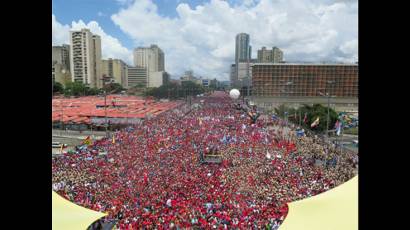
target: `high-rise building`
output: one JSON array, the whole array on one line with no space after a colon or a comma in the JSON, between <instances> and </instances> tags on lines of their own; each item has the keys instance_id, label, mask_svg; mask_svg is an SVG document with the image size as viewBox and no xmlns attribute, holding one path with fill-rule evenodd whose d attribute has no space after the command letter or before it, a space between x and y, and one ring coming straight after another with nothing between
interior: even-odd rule
<instances>
[{"instance_id":1,"label":"high-rise building","mask_svg":"<svg viewBox=\"0 0 410 230\"><path fill-rule=\"evenodd\" d=\"M139 85L137 84L141 84L143 87L147 87L147 73L146 68L142 67L134 67L128 66L127 71L127 83L126 88L130 88Z\"/></svg>"},{"instance_id":2,"label":"high-rise building","mask_svg":"<svg viewBox=\"0 0 410 230\"><path fill-rule=\"evenodd\" d=\"M279 48L275 47L272 48L273 63L279 63L283 62L283 53Z\"/></svg>"},{"instance_id":3,"label":"high-rise building","mask_svg":"<svg viewBox=\"0 0 410 230\"><path fill-rule=\"evenodd\" d=\"M61 46L52 46L52 81L54 82L58 82L64 85L71 80L70 73L70 56L69 54L70 50L70 46L65 44Z\"/></svg>"},{"instance_id":4,"label":"high-rise building","mask_svg":"<svg viewBox=\"0 0 410 230\"><path fill-rule=\"evenodd\" d=\"M127 72L128 68L126 64L126 63L119 59L111 59L111 58L107 60L102 60L102 74L113 79L114 82L117 83L121 84L124 88L127 88Z\"/></svg>"},{"instance_id":5,"label":"high-rise building","mask_svg":"<svg viewBox=\"0 0 410 230\"><path fill-rule=\"evenodd\" d=\"M164 64L164 54L162 50L156 45L152 45L149 47L139 47L134 50L134 65L137 67L142 67L147 68L148 72L152 72L165 71Z\"/></svg>"},{"instance_id":6,"label":"high-rise building","mask_svg":"<svg viewBox=\"0 0 410 230\"><path fill-rule=\"evenodd\" d=\"M163 51L156 45L154 44L149 47L139 47L134 50L134 65L137 67L141 67L146 68L147 73L148 85L150 85L151 77L151 73L165 71L164 55ZM155 81L157 80L152 80Z\"/></svg>"},{"instance_id":7,"label":"high-rise building","mask_svg":"<svg viewBox=\"0 0 410 230\"><path fill-rule=\"evenodd\" d=\"M230 69L230 85L231 87L235 87L236 85L236 83L238 79L237 80L236 68L236 64L231 64Z\"/></svg>"},{"instance_id":8,"label":"high-rise building","mask_svg":"<svg viewBox=\"0 0 410 230\"><path fill-rule=\"evenodd\" d=\"M63 46L52 46L52 60L53 64L61 64L63 68L69 71L70 67L70 46L66 44L61 45Z\"/></svg>"},{"instance_id":9,"label":"high-rise building","mask_svg":"<svg viewBox=\"0 0 410 230\"><path fill-rule=\"evenodd\" d=\"M235 52L235 76L232 82L232 79L230 84L234 87L240 87L244 86L244 81L240 80L244 78L245 78L249 79L251 75L250 73L250 69L249 62L250 64L252 58L251 53L252 52L250 44L250 36L245 33L241 33L236 35ZM246 81L247 85L248 87L251 82L252 81Z\"/></svg>"},{"instance_id":10,"label":"high-rise building","mask_svg":"<svg viewBox=\"0 0 410 230\"><path fill-rule=\"evenodd\" d=\"M241 33L236 35L235 52L235 63L240 62L246 62L250 60L251 58L251 54L250 37L248 34L244 33Z\"/></svg>"},{"instance_id":11,"label":"high-rise building","mask_svg":"<svg viewBox=\"0 0 410 230\"><path fill-rule=\"evenodd\" d=\"M283 61L283 53L279 48L275 47L271 48L273 49L271 50L266 49L266 47L262 47L261 50L258 50L257 55L257 62L262 63L279 63Z\"/></svg>"},{"instance_id":12,"label":"high-rise building","mask_svg":"<svg viewBox=\"0 0 410 230\"><path fill-rule=\"evenodd\" d=\"M70 31L70 70L72 78L72 81L81 82L92 87L102 88L101 59L101 41L100 36L92 34L89 29L82 29L79 31Z\"/></svg>"}]
</instances>

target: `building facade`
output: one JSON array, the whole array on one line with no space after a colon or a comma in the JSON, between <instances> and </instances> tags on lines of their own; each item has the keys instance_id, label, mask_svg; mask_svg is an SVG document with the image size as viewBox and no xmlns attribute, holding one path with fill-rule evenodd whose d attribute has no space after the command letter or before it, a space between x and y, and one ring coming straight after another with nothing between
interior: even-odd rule
<instances>
[{"instance_id":1,"label":"building facade","mask_svg":"<svg viewBox=\"0 0 410 230\"><path fill-rule=\"evenodd\" d=\"M273 47L272 49L273 63L279 63L283 62L283 51L276 47Z\"/></svg>"},{"instance_id":2,"label":"building facade","mask_svg":"<svg viewBox=\"0 0 410 230\"><path fill-rule=\"evenodd\" d=\"M317 64L265 63L252 64L252 83L253 87L252 94L254 98L287 98L288 102L292 101L296 104L302 104L306 102L311 102L320 101L320 103L327 101L326 94L331 96L333 102L342 101L348 106L357 106L358 102L358 64Z\"/></svg>"},{"instance_id":3,"label":"building facade","mask_svg":"<svg viewBox=\"0 0 410 230\"><path fill-rule=\"evenodd\" d=\"M153 77L158 77L158 73L154 74L152 73L165 71L165 60L163 51L157 46L158 45L153 44L149 47L139 47L134 50L134 65L137 67L141 67L146 69L147 73L147 83L148 85L156 85L157 79L153 79ZM152 81L154 82L151 84L149 83Z\"/></svg>"},{"instance_id":4,"label":"building facade","mask_svg":"<svg viewBox=\"0 0 410 230\"><path fill-rule=\"evenodd\" d=\"M107 76L113 79L114 82L117 83L121 84L124 88L128 88L127 81L128 83L127 76L128 67L126 63L119 59L111 59L111 58L107 60L102 60L102 74Z\"/></svg>"},{"instance_id":5,"label":"building facade","mask_svg":"<svg viewBox=\"0 0 410 230\"><path fill-rule=\"evenodd\" d=\"M242 87L245 81L243 81L244 78L249 79L250 75L250 69L249 65L252 59L251 55L250 36L245 33L241 33L236 35L235 50L235 75L234 79L231 79L231 86L234 87ZM248 79L246 82L249 83Z\"/></svg>"},{"instance_id":6,"label":"building facade","mask_svg":"<svg viewBox=\"0 0 410 230\"><path fill-rule=\"evenodd\" d=\"M70 67L70 46L65 44L61 46L52 46L52 81L54 82L58 82L64 85L71 80Z\"/></svg>"},{"instance_id":7,"label":"building facade","mask_svg":"<svg viewBox=\"0 0 410 230\"><path fill-rule=\"evenodd\" d=\"M168 73L164 71L159 71L155 72L152 72L151 75L150 79L148 83L148 87L159 87L165 84L168 84L169 82L169 78L170 78Z\"/></svg>"},{"instance_id":8,"label":"building facade","mask_svg":"<svg viewBox=\"0 0 410 230\"><path fill-rule=\"evenodd\" d=\"M89 29L82 29L79 31L70 31L70 70L73 82L80 82L93 87L101 88L102 84L101 61L101 41L100 36L92 34Z\"/></svg>"},{"instance_id":9,"label":"building facade","mask_svg":"<svg viewBox=\"0 0 410 230\"><path fill-rule=\"evenodd\" d=\"M127 69L127 78L126 76L127 81L126 88L130 88L136 86L140 84L144 87L147 87L147 73L146 68L142 67L134 67L128 66Z\"/></svg>"},{"instance_id":10,"label":"building facade","mask_svg":"<svg viewBox=\"0 0 410 230\"><path fill-rule=\"evenodd\" d=\"M52 63L55 64L61 64L63 68L67 70L68 72L70 69L70 46L66 44L61 45L63 46L52 46Z\"/></svg>"},{"instance_id":11,"label":"building facade","mask_svg":"<svg viewBox=\"0 0 410 230\"><path fill-rule=\"evenodd\" d=\"M283 62L283 53L279 48L275 47L271 48L273 49L271 50L266 49L266 47L262 47L257 53L257 62L260 63L278 63Z\"/></svg>"},{"instance_id":12,"label":"building facade","mask_svg":"<svg viewBox=\"0 0 410 230\"><path fill-rule=\"evenodd\" d=\"M251 57L251 53L250 38L249 34L243 33L241 33L236 35L235 52L235 63L240 62L245 62L250 61Z\"/></svg>"},{"instance_id":13,"label":"building facade","mask_svg":"<svg viewBox=\"0 0 410 230\"><path fill-rule=\"evenodd\" d=\"M252 78L255 96L287 96L310 97L321 96L320 93L329 92L332 96L341 97L358 97L358 65L354 64L273 64L253 64L252 69Z\"/></svg>"}]
</instances>

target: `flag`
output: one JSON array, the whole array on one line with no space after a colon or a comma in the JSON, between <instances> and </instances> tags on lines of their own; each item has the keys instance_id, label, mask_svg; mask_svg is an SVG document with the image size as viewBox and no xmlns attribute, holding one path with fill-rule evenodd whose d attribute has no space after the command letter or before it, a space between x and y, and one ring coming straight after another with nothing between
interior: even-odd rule
<instances>
[{"instance_id":1,"label":"flag","mask_svg":"<svg viewBox=\"0 0 410 230\"><path fill-rule=\"evenodd\" d=\"M115 144L115 136L113 134L112 139L112 144Z\"/></svg>"},{"instance_id":2,"label":"flag","mask_svg":"<svg viewBox=\"0 0 410 230\"><path fill-rule=\"evenodd\" d=\"M84 145L91 145L92 142L90 136L88 136L84 139L83 144Z\"/></svg>"},{"instance_id":3,"label":"flag","mask_svg":"<svg viewBox=\"0 0 410 230\"><path fill-rule=\"evenodd\" d=\"M303 121L305 123L307 123L307 113L305 113Z\"/></svg>"},{"instance_id":4,"label":"flag","mask_svg":"<svg viewBox=\"0 0 410 230\"><path fill-rule=\"evenodd\" d=\"M341 126L342 126L341 122L338 121L340 120L337 120L335 125L336 133L339 137L341 130Z\"/></svg>"},{"instance_id":5,"label":"flag","mask_svg":"<svg viewBox=\"0 0 410 230\"><path fill-rule=\"evenodd\" d=\"M319 123L319 117L317 117L317 119L311 124L311 128L312 128L316 127Z\"/></svg>"}]
</instances>

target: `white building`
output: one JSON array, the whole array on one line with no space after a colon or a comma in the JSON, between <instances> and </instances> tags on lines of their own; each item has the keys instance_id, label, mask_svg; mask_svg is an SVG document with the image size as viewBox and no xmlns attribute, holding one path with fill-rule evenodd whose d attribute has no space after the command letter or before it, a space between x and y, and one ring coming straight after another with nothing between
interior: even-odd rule
<instances>
[{"instance_id":1,"label":"white building","mask_svg":"<svg viewBox=\"0 0 410 230\"><path fill-rule=\"evenodd\" d=\"M150 79L148 83L148 87L159 87L164 84L167 84L169 81L169 76L167 72L163 71L158 71L156 72L151 72L150 75Z\"/></svg>"},{"instance_id":2,"label":"white building","mask_svg":"<svg viewBox=\"0 0 410 230\"><path fill-rule=\"evenodd\" d=\"M154 85L158 84L156 79L151 79L151 77L157 77L158 74L155 75L151 75L155 72L158 72L165 71L164 54L162 50L156 45L155 46L154 44L149 47L139 47L134 50L134 63L135 67L141 67L146 68L148 85ZM150 83L150 81L152 81L155 83Z\"/></svg>"},{"instance_id":3,"label":"white building","mask_svg":"<svg viewBox=\"0 0 410 230\"><path fill-rule=\"evenodd\" d=\"M72 78L72 81L81 82L92 87L102 88L102 84L101 61L101 41L100 36L92 34L89 29L82 29L79 31L70 31L70 70Z\"/></svg>"},{"instance_id":4,"label":"white building","mask_svg":"<svg viewBox=\"0 0 410 230\"><path fill-rule=\"evenodd\" d=\"M135 86L139 84L142 84L144 88L145 87L147 86L147 73L146 68L142 67L132 67L128 66L127 71L127 83L125 87L126 88L130 88Z\"/></svg>"}]
</instances>

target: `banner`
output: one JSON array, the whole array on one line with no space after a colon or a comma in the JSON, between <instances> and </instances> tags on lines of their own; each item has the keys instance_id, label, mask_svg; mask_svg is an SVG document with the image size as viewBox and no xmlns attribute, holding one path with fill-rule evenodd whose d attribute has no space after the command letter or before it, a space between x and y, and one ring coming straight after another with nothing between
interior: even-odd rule
<instances>
[{"instance_id":1,"label":"banner","mask_svg":"<svg viewBox=\"0 0 410 230\"><path fill-rule=\"evenodd\" d=\"M136 118L107 118L107 122L109 124L140 124L142 121L142 119ZM92 124L97 125L104 125L106 122L105 118L103 117L92 117L90 120Z\"/></svg>"}]
</instances>

